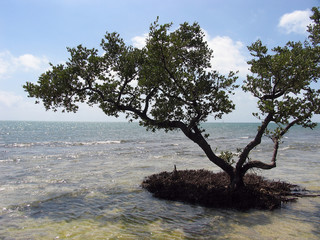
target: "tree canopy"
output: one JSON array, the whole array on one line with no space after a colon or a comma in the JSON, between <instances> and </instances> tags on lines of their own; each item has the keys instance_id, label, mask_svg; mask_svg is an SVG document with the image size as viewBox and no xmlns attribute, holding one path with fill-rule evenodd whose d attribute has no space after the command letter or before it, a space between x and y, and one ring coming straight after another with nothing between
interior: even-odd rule
<instances>
[{"instance_id":1,"label":"tree canopy","mask_svg":"<svg viewBox=\"0 0 320 240\"><path fill-rule=\"evenodd\" d=\"M152 128L165 128L169 129L176 128L182 124L191 129L207 119L208 115L212 114L218 119L225 113L229 113L235 108L228 95L234 88L237 77L232 73L226 77L214 71L209 71L212 53L204 39L204 34L199 25L195 23L191 25L187 23L182 24L176 31L168 32L172 24L159 25L157 21L150 26L150 31L145 47L141 49L127 46L117 33L107 33L101 43L103 54L99 54L98 49L88 49L80 45L75 48L68 48L70 55L69 61L64 64L59 64L40 76L38 84L27 83L25 87L31 97L41 98L46 109L56 110L61 107L67 111L77 112L79 102L85 102L90 105L98 104L105 114L117 117L120 112L126 112L129 119L140 119L142 125Z\"/></svg>"},{"instance_id":2,"label":"tree canopy","mask_svg":"<svg viewBox=\"0 0 320 240\"><path fill-rule=\"evenodd\" d=\"M281 137L294 125L313 128L316 124L312 122L312 115L320 113L319 67L320 51L319 40L320 16L318 8L313 8L312 23L308 28L309 38L304 42L289 42L283 47L274 47L271 54L259 39L248 48L253 58L249 62L251 74L243 82L242 89L257 98L258 112L253 114L262 122L254 138L241 151L235 167L227 154L218 156L211 148L200 125L210 115L217 119L234 110L235 106L229 97L237 86L237 74L231 71L226 77L211 69L210 63L213 53L204 38L204 33L198 23L183 23L174 31L170 30L173 23L160 25L158 20L151 24L145 47L141 49L126 45L123 39L116 33L106 33L101 42L102 54L97 49L88 49L80 45L75 48L68 48L71 57L65 64L51 65L52 69L41 75L36 84L28 82L24 87L31 97L40 99L47 110L51 109L55 111L59 109L76 112L78 108L78 103L85 102L90 105L96 104L108 115L117 117L121 113L126 113L129 120L139 119L140 124L152 130L162 129L168 130L181 129L186 136L199 145L211 161L227 172L234 186L242 185L242 178L247 171L252 168L270 169L276 166L276 158ZM270 164L259 161L248 160L249 152L259 145L264 134L269 136L274 143L274 150ZM277 128L272 130L268 126L272 122L277 124Z\"/></svg>"}]
</instances>

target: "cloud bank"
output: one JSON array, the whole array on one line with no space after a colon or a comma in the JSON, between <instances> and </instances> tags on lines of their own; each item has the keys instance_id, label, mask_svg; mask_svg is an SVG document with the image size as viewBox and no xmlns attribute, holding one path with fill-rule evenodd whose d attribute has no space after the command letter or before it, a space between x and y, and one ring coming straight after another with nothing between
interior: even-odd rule
<instances>
[{"instance_id":1,"label":"cloud bank","mask_svg":"<svg viewBox=\"0 0 320 240\"><path fill-rule=\"evenodd\" d=\"M292 33L301 34L306 34L307 26L312 23L311 22L310 17L312 13L309 9L303 11L299 10L289 13L285 14L281 17L279 22L278 27L283 30L288 34Z\"/></svg>"},{"instance_id":2,"label":"cloud bank","mask_svg":"<svg viewBox=\"0 0 320 240\"><path fill-rule=\"evenodd\" d=\"M205 31L206 40L209 46L213 51L214 58L211 60L212 68L218 71L222 74L227 74L231 71L239 71L239 76L244 77L249 73L249 67L247 63L247 57L245 53L246 48L241 41L233 41L230 37L226 36L217 36L213 38Z\"/></svg>"}]
</instances>

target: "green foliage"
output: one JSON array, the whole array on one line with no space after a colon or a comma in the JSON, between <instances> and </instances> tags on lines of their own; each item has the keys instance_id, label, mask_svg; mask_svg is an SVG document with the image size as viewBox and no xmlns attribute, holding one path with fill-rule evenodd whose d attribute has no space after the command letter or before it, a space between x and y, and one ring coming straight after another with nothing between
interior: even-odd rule
<instances>
[{"instance_id":1,"label":"green foliage","mask_svg":"<svg viewBox=\"0 0 320 240\"><path fill-rule=\"evenodd\" d=\"M107 33L101 43L104 54L99 54L97 49L88 49L80 45L75 48L67 48L71 56L66 63L55 66L52 65L52 69L41 75L36 84L28 82L24 87L31 97L41 99L47 110L51 109L55 111L60 108L67 111L77 112L79 102L85 102L90 105L98 104L105 114L117 117L121 112L125 112L129 120L140 119L140 124L152 130L159 128L170 130L178 128L183 124L191 129L207 119L208 115L212 115L216 118L221 118L223 114L229 113L235 108L229 97L236 85L237 76L232 72L227 76L220 75L215 71L210 71L212 52L204 38L204 34L197 22L193 24L183 23L176 31L170 31L171 24L160 25L157 20L151 26L146 46L141 49L126 45L117 33Z\"/></svg>"},{"instance_id":2,"label":"green foliage","mask_svg":"<svg viewBox=\"0 0 320 240\"><path fill-rule=\"evenodd\" d=\"M237 148L235 153L232 152L227 150L225 151L220 151L219 157L229 164L229 165L233 165L238 162L237 161L236 159L240 154L243 150L244 149L238 148ZM249 161L251 160L248 155L247 157L247 161ZM215 151L216 153L218 149L216 147Z\"/></svg>"},{"instance_id":3,"label":"green foliage","mask_svg":"<svg viewBox=\"0 0 320 240\"><path fill-rule=\"evenodd\" d=\"M268 115L272 116L271 121L277 123L278 127L273 132L273 137L280 138L292 125L296 124L312 128L316 125L311 119L313 115L320 113L320 93L318 80L320 75L319 54L319 18L320 16L318 8L313 8L314 14L311 18L315 22L308 28L310 41L300 42L289 42L283 47L276 47L272 49L272 53L270 53L267 47L259 40L248 47L253 59L248 62L251 66L252 75L248 76L243 85L243 90L251 92L254 96L258 98L258 106L260 113L253 114L260 119L264 119Z\"/></svg>"},{"instance_id":4,"label":"green foliage","mask_svg":"<svg viewBox=\"0 0 320 240\"><path fill-rule=\"evenodd\" d=\"M236 156L236 154L235 154L230 151L221 151L219 157L223 159L225 161L230 165L232 165L237 162L234 160L234 156Z\"/></svg>"},{"instance_id":5,"label":"green foliage","mask_svg":"<svg viewBox=\"0 0 320 240\"><path fill-rule=\"evenodd\" d=\"M314 14L310 17L313 22L314 23L309 26L308 27L308 32L310 33L309 38L314 47L319 47L320 39L320 15L319 8L315 7L312 8L313 13Z\"/></svg>"}]
</instances>

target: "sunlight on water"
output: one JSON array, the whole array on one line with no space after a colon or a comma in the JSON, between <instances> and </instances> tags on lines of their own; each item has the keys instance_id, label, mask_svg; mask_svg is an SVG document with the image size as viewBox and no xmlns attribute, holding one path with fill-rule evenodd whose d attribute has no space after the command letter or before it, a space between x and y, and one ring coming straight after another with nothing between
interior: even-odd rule
<instances>
[{"instance_id":1,"label":"sunlight on water","mask_svg":"<svg viewBox=\"0 0 320 240\"><path fill-rule=\"evenodd\" d=\"M35 219L26 218L17 223L19 227L9 227L6 231L6 237L9 239L191 239L270 239L318 239L315 226L311 223L300 221L285 214L280 217L275 214L265 212L253 211L249 213L243 213L226 211L225 213L218 212L209 219L207 214L196 216L205 218L205 225L194 225L189 223L197 220L190 219L185 221L173 223L167 220L146 221L145 219L133 218L125 217L120 209L114 209L104 213L109 216L113 216L113 221L105 221L104 216L91 217L87 219L76 219L68 221L53 221L49 218ZM173 222L178 220L172 219ZM235 217L237 219L229 219ZM211 214L216 212L212 211Z\"/></svg>"},{"instance_id":2,"label":"sunlight on water","mask_svg":"<svg viewBox=\"0 0 320 240\"><path fill-rule=\"evenodd\" d=\"M121 123L43 123L18 122L0 122L0 239L6 240L19 239L258 239L284 239L320 239L320 197L298 199L296 203L287 204L281 209L270 212L254 210L245 212L220 209L212 209L177 202L157 200L139 186L145 176L162 171L172 171L175 164L179 170L204 168L215 171L219 170L206 159L200 149L178 132L168 133L160 132L150 133L136 125ZM320 194L320 131L318 127L315 131L297 130L288 135L279 152L278 167L270 171L256 171L271 179L288 181L308 189L310 194ZM218 147L218 151L229 150L234 151L248 142L256 128L256 124L205 124L211 136L209 140L213 147ZM263 145L255 150L252 155L253 159L266 160L270 159L273 146L265 139Z\"/></svg>"},{"instance_id":3,"label":"sunlight on water","mask_svg":"<svg viewBox=\"0 0 320 240\"><path fill-rule=\"evenodd\" d=\"M131 226L127 224L119 222L107 223L103 223L97 220L76 220L69 222L64 221L57 223L50 222L46 220L42 220L41 222L25 222L23 228L18 230L16 229L9 229L8 232L9 233L8 238L21 239L62 239L138 239L185 239L183 231L179 229L167 231L163 228L160 221L155 222L145 225L137 225Z\"/></svg>"}]
</instances>

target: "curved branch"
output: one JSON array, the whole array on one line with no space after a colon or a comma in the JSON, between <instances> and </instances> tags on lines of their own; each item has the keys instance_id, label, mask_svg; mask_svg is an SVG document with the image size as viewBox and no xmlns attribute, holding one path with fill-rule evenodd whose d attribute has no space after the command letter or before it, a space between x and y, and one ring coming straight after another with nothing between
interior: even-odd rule
<instances>
[{"instance_id":1,"label":"curved branch","mask_svg":"<svg viewBox=\"0 0 320 240\"><path fill-rule=\"evenodd\" d=\"M275 93L267 95L269 94L267 94L261 97L262 100L273 100L278 98L282 96L282 94L283 96L285 92L283 89L282 91Z\"/></svg>"},{"instance_id":2,"label":"curved branch","mask_svg":"<svg viewBox=\"0 0 320 240\"><path fill-rule=\"evenodd\" d=\"M258 131L255 137L243 150L239 157L239 161L237 162L236 169L239 171L245 162L251 150L253 150L256 146L260 144L261 142L262 137L268 125L271 121L273 117L273 114L269 113L267 117L265 119Z\"/></svg>"},{"instance_id":3,"label":"curved branch","mask_svg":"<svg viewBox=\"0 0 320 240\"><path fill-rule=\"evenodd\" d=\"M199 126L193 126L192 130L186 127L183 129L181 129L185 134L188 137L193 141L203 150L210 161L218 166L226 172L227 172L230 177L233 178L234 174L234 168L224 160L216 155L213 151L211 147L203 136L201 130L197 127Z\"/></svg>"},{"instance_id":4,"label":"curved branch","mask_svg":"<svg viewBox=\"0 0 320 240\"><path fill-rule=\"evenodd\" d=\"M277 137L273 138L274 146L273 155L270 164L267 164L260 161L252 161L246 164L242 167L241 171L243 175L250 169L253 168L257 168L266 170L271 169L276 167L276 161L279 145L279 138L281 138L284 134L288 132L288 130L298 122L299 122L299 119L295 119L295 120L289 123L280 133L279 137Z\"/></svg>"},{"instance_id":5,"label":"curved branch","mask_svg":"<svg viewBox=\"0 0 320 240\"><path fill-rule=\"evenodd\" d=\"M283 129L280 134L281 138L285 133L287 133L290 128L300 121L300 119L295 119L295 120L289 123L286 127L286 128Z\"/></svg>"},{"instance_id":6,"label":"curved branch","mask_svg":"<svg viewBox=\"0 0 320 240\"><path fill-rule=\"evenodd\" d=\"M242 175L244 175L249 169L253 168L257 168L267 170L271 169L276 167L276 159L278 151L279 143L279 142L276 138L274 141L274 149L272 159L271 158L271 163L269 164L259 161L252 161L244 165L241 170Z\"/></svg>"},{"instance_id":7,"label":"curved branch","mask_svg":"<svg viewBox=\"0 0 320 240\"><path fill-rule=\"evenodd\" d=\"M241 170L243 176L249 169L253 168L257 168L267 170L271 169L276 167L276 159L278 151L279 145L279 141L280 140L276 139L274 141L274 148L273 155L271 161L271 163L269 164L264 163L260 161L253 161L249 162L243 166Z\"/></svg>"},{"instance_id":8,"label":"curved branch","mask_svg":"<svg viewBox=\"0 0 320 240\"><path fill-rule=\"evenodd\" d=\"M276 162L271 162L271 164L267 164L260 161L252 161L248 163L243 166L242 172L243 176L249 169L253 168L257 168L267 170L271 169L276 167Z\"/></svg>"}]
</instances>

